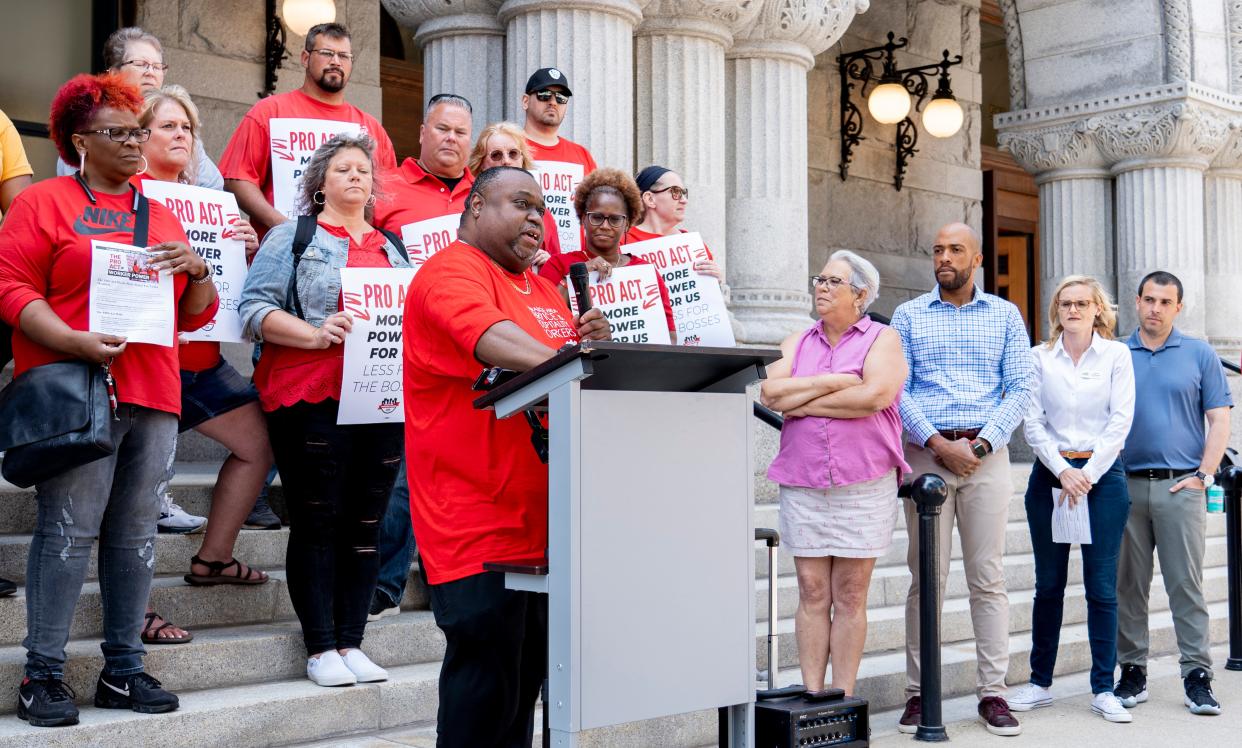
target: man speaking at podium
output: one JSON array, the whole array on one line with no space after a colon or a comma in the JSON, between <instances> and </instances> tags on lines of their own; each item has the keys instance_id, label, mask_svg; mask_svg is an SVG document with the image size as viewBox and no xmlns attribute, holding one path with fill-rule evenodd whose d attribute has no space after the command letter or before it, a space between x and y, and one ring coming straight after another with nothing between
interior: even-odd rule
<instances>
[{"instance_id":1,"label":"man speaking at podium","mask_svg":"<svg viewBox=\"0 0 1242 748\"><path fill-rule=\"evenodd\" d=\"M457 241L430 258L417 273L408 293L404 319L405 429L412 523L429 587L433 614L448 640L439 682L438 747L443 748L506 748L530 745L533 709L546 670L547 600L542 595L505 589L503 574L483 571L483 563L543 558L547 547L547 470L532 447L530 426L523 418L497 419L492 411L475 410L473 385L483 366L526 371L552 357L560 346L583 339L609 340L610 327L597 308L588 310L576 323L557 289L528 268L542 244L544 199L532 174L513 167L496 167L479 174L466 202Z\"/></svg>"}]
</instances>

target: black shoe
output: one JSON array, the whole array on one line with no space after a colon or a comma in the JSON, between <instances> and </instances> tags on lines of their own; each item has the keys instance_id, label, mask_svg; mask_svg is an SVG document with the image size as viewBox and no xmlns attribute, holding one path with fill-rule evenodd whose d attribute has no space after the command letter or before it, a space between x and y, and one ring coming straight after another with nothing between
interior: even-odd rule
<instances>
[{"instance_id":1,"label":"black shoe","mask_svg":"<svg viewBox=\"0 0 1242 748\"><path fill-rule=\"evenodd\" d=\"M74 702L76 695L70 687L62 681L54 679L32 680L26 677L19 686L17 712L18 717L29 722L32 726L47 727L75 725L79 723L79 711Z\"/></svg>"},{"instance_id":2,"label":"black shoe","mask_svg":"<svg viewBox=\"0 0 1242 748\"><path fill-rule=\"evenodd\" d=\"M245 528L252 529L279 530L282 525L280 518L273 512L268 503L266 497L260 496L256 501L255 505L243 524Z\"/></svg>"},{"instance_id":3,"label":"black shoe","mask_svg":"<svg viewBox=\"0 0 1242 748\"><path fill-rule=\"evenodd\" d=\"M367 618L368 622L373 622L388 616L401 614L400 605L391 601L386 593L382 592L377 589L373 597L373 601Z\"/></svg>"},{"instance_id":4,"label":"black shoe","mask_svg":"<svg viewBox=\"0 0 1242 748\"><path fill-rule=\"evenodd\" d=\"M141 672L124 676L115 676L101 672L97 685L94 701L96 707L112 709L131 709L135 712L153 714L169 712L178 709L179 701L177 696L163 689L159 681L145 672Z\"/></svg>"},{"instance_id":5,"label":"black shoe","mask_svg":"<svg viewBox=\"0 0 1242 748\"><path fill-rule=\"evenodd\" d=\"M1138 704L1147 701L1149 696L1147 688L1145 671L1141 666L1130 664L1122 664L1120 681L1115 685L1114 694L1124 707L1133 708Z\"/></svg>"},{"instance_id":6,"label":"black shoe","mask_svg":"<svg viewBox=\"0 0 1242 748\"><path fill-rule=\"evenodd\" d=\"M3 597L15 594L18 586L16 583L8 579L0 578L0 597Z\"/></svg>"},{"instance_id":7,"label":"black shoe","mask_svg":"<svg viewBox=\"0 0 1242 748\"><path fill-rule=\"evenodd\" d=\"M1218 701L1213 696L1210 684L1211 680L1204 668L1197 668L1183 679L1185 692L1184 703L1192 714L1201 715L1221 715L1221 707Z\"/></svg>"}]
</instances>

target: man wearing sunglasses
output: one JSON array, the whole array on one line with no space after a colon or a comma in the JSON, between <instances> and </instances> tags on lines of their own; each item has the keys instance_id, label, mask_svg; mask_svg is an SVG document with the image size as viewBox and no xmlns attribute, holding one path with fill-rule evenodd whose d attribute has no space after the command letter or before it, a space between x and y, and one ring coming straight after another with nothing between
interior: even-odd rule
<instances>
[{"instance_id":1,"label":"man wearing sunglasses","mask_svg":"<svg viewBox=\"0 0 1242 748\"><path fill-rule=\"evenodd\" d=\"M585 147L557 134L567 112L572 93L566 74L556 67L537 69L528 79L521 102L525 115L525 129L530 150L547 203L549 213L556 219L562 252L573 252L582 249L581 231L572 203L574 190L580 181L597 168L595 160Z\"/></svg>"}]
</instances>

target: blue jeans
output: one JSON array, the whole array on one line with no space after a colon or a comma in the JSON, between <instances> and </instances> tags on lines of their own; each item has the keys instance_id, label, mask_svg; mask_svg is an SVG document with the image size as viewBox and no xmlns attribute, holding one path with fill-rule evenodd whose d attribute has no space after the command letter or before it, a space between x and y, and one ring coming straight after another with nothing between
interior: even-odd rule
<instances>
[{"instance_id":1,"label":"blue jeans","mask_svg":"<svg viewBox=\"0 0 1242 748\"><path fill-rule=\"evenodd\" d=\"M1129 512L1130 500L1123 466L1118 459L1092 488L1087 497L1092 543L1081 546L1083 562L1083 579L1087 604L1087 623L1092 661L1090 680L1093 693L1112 692L1116 653L1117 629L1117 565L1122 537ZM1025 502L1035 561L1036 585L1032 617L1031 683L1044 687L1052 685L1063 615L1064 592L1067 582L1070 545L1052 542L1052 488L1059 487L1059 480L1038 460L1030 476ZM1068 460L1074 468L1081 468L1087 460Z\"/></svg>"},{"instance_id":2,"label":"blue jeans","mask_svg":"<svg viewBox=\"0 0 1242 748\"><path fill-rule=\"evenodd\" d=\"M102 606L104 671L117 676L142 672L144 651L140 638L154 566L156 524L175 447L178 419L173 414L122 403L112 427L119 443L115 454L78 467L36 486L37 520L28 558L26 589L28 633L22 644L27 650L26 676L32 679L62 679L71 622L87 571L92 543L99 538L98 571Z\"/></svg>"},{"instance_id":3,"label":"blue jeans","mask_svg":"<svg viewBox=\"0 0 1242 748\"><path fill-rule=\"evenodd\" d=\"M409 501L409 488L406 472L406 463L403 457L397 478L394 484L382 524L379 546L380 568L377 583L377 592L383 593L391 604L400 605L415 552L415 542L413 537Z\"/></svg>"}]
</instances>

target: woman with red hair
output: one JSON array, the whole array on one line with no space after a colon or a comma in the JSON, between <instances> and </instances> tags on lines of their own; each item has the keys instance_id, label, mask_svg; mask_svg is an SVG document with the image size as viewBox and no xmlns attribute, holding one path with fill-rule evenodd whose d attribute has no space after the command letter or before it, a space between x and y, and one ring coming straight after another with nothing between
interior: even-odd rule
<instances>
[{"instance_id":1,"label":"woman with red hair","mask_svg":"<svg viewBox=\"0 0 1242 748\"><path fill-rule=\"evenodd\" d=\"M144 164L140 146L151 134L139 125L142 97L116 74L73 77L57 94L51 108L50 133L64 161L80 168L76 174L40 182L18 195L0 230L0 318L13 327L14 376L53 362L78 359L112 366L117 404L111 427L116 452L37 483L37 522L30 548L26 585L28 624L26 674L19 688L18 716L37 726L75 725L79 716L71 694L62 681L69 630L96 536L99 540L98 578L103 595L103 666L94 697L95 706L156 713L177 709L178 699L144 671L140 637L153 571L156 527L167 469L173 458L180 405L180 381L177 350L172 346L127 342L124 337L88 331L91 266L94 241L146 244L150 266L170 275L174 288L176 329L189 331L213 319L218 303L209 265L190 248L178 219L162 205L146 202L128 182Z\"/></svg>"}]
</instances>

